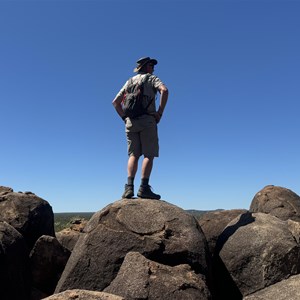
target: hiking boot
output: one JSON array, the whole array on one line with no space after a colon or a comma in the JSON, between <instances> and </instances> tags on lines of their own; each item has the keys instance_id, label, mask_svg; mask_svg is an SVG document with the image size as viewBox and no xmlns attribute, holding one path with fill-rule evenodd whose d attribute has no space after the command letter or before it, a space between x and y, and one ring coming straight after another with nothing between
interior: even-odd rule
<instances>
[{"instance_id":1,"label":"hiking boot","mask_svg":"<svg viewBox=\"0 0 300 300\"><path fill-rule=\"evenodd\" d=\"M125 184L125 190L122 196L122 198L124 198L131 199L134 195L134 186L132 185Z\"/></svg>"},{"instance_id":2,"label":"hiking boot","mask_svg":"<svg viewBox=\"0 0 300 300\"><path fill-rule=\"evenodd\" d=\"M137 196L140 198L144 198L151 199L159 200L161 197L161 196L152 192L152 189L150 185L141 185L138 192Z\"/></svg>"}]
</instances>

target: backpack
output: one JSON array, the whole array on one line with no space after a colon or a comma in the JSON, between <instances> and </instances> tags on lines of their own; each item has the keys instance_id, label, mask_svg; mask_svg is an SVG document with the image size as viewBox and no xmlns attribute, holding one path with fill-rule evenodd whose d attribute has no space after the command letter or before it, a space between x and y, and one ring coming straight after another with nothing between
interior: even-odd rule
<instances>
[{"instance_id":1,"label":"backpack","mask_svg":"<svg viewBox=\"0 0 300 300\"><path fill-rule=\"evenodd\" d=\"M150 75L151 74L147 74L141 81L134 84L133 82L133 78L130 78L126 89L124 97L122 101L122 108L124 113L126 117L133 118L135 118L144 114L147 114L147 110L150 105L152 102L151 100L146 107L143 102L144 94L144 83L149 79Z\"/></svg>"}]
</instances>

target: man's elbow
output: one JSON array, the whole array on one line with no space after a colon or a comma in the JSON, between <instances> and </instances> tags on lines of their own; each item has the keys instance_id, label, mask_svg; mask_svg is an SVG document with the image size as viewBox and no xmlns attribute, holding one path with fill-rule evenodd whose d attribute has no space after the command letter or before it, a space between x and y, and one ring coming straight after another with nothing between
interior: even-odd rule
<instances>
[{"instance_id":1,"label":"man's elbow","mask_svg":"<svg viewBox=\"0 0 300 300\"><path fill-rule=\"evenodd\" d=\"M161 92L161 94L167 101L169 94L169 92L168 88L164 87L166 88L162 90L164 91Z\"/></svg>"},{"instance_id":2,"label":"man's elbow","mask_svg":"<svg viewBox=\"0 0 300 300\"><path fill-rule=\"evenodd\" d=\"M163 85L162 85L160 89L160 93L162 94L166 94L167 96L169 93L169 91L167 87Z\"/></svg>"},{"instance_id":3,"label":"man's elbow","mask_svg":"<svg viewBox=\"0 0 300 300\"><path fill-rule=\"evenodd\" d=\"M116 98L112 101L112 105L116 108L117 104L117 99Z\"/></svg>"}]
</instances>

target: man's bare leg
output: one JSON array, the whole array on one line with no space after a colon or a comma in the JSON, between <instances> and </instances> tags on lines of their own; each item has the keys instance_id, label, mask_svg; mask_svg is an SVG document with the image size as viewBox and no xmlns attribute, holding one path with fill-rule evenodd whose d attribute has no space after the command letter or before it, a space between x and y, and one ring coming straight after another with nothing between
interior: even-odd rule
<instances>
[{"instance_id":1,"label":"man's bare leg","mask_svg":"<svg viewBox=\"0 0 300 300\"><path fill-rule=\"evenodd\" d=\"M136 174L138 167L138 165L139 157L138 157L131 155L128 160L128 165L127 169L128 173L128 177L134 178Z\"/></svg>"},{"instance_id":2,"label":"man's bare leg","mask_svg":"<svg viewBox=\"0 0 300 300\"><path fill-rule=\"evenodd\" d=\"M153 163L154 157L144 157L142 165L142 172L141 177L142 179L145 178L149 179L150 177L153 165Z\"/></svg>"},{"instance_id":3,"label":"man's bare leg","mask_svg":"<svg viewBox=\"0 0 300 300\"><path fill-rule=\"evenodd\" d=\"M125 186L125 190L122 196L122 198L132 198L134 195L134 180L138 167L138 163L139 157L138 157L131 155L128 159L127 169L128 175L127 183Z\"/></svg>"},{"instance_id":4,"label":"man's bare leg","mask_svg":"<svg viewBox=\"0 0 300 300\"><path fill-rule=\"evenodd\" d=\"M143 198L154 199L158 200L160 199L160 195L153 193L150 186L149 185L149 180L151 173L152 170L154 157L144 157L142 165L142 172L141 185L138 192L138 197Z\"/></svg>"}]
</instances>

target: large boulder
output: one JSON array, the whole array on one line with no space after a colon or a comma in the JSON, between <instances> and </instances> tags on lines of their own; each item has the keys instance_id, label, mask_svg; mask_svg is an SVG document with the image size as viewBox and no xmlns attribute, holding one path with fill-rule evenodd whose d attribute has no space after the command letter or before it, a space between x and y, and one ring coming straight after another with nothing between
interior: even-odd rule
<instances>
[{"instance_id":1,"label":"large boulder","mask_svg":"<svg viewBox=\"0 0 300 300\"><path fill-rule=\"evenodd\" d=\"M176 206L163 201L155 201L147 199L115 201L102 210L94 214L84 229L84 233L77 242L59 282L56 288L56 292L77 288L100 291L107 287L116 276L127 253L131 251L139 252L149 259L168 265L189 264L196 273L207 274L208 268L208 249L205 237L198 223L194 217Z\"/></svg>"},{"instance_id":2,"label":"large boulder","mask_svg":"<svg viewBox=\"0 0 300 300\"><path fill-rule=\"evenodd\" d=\"M245 296L267 287L287 278L292 275L299 273L300 267L299 252L300 248L298 243L294 236L297 231L295 228L291 231L292 226L289 222L281 220L274 216L262 213L246 213L237 218L230 223L228 225L218 239L217 248L222 261L242 295Z\"/></svg>"},{"instance_id":3,"label":"large boulder","mask_svg":"<svg viewBox=\"0 0 300 300\"><path fill-rule=\"evenodd\" d=\"M19 232L6 222L0 222L0 300L19 300L21 299L26 300L30 298L30 272L28 255L29 253L24 238Z\"/></svg>"},{"instance_id":4,"label":"large boulder","mask_svg":"<svg viewBox=\"0 0 300 300\"><path fill-rule=\"evenodd\" d=\"M69 228L66 228L58 232L56 232L56 237L59 242L66 248L70 251L72 252L74 247L83 231L88 221L84 219L76 219L78 220L74 220Z\"/></svg>"},{"instance_id":5,"label":"large boulder","mask_svg":"<svg viewBox=\"0 0 300 300\"><path fill-rule=\"evenodd\" d=\"M180 265L172 267L160 264L147 259L144 256L137 252L129 252L126 256L117 276L112 282L104 291L122 296L127 300L143 299L152 300L156 299L169 300L180 300L184 299L197 300L207 300L212 298L205 282L201 276L192 271L189 265Z\"/></svg>"},{"instance_id":6,"label":"large boulder","mask_svg":"<svg viewBox=\"0 0 300 300\"><path fill-rule=\"evenodd\" d=\"M5 221L19 231L24 237L29 249L33 249L32 248L38 238L43 235L55 236L54 227L54 215L51 207L48 202L30 192L22 193L16 193L12 191L7 191L0 193L0 221Z\"/></svg>"},{"instance_id":7,"label":"large boulder","mask_svg":"<svg viewBox=\"0 0 300 300\"><path fill-rule=\"evenodd\" d=\"M30 260L32 276L32 283L35 289L37 289L48 295L53 294L58 281L64 269L70 255L70 251L62 246L54 237L42 235L37 241L30 254Z\"/></svg>"},{"instance_id":8,"label":"large boulder","mask_svg":"<svg viewBox=\"0 0 300 300\"><path fill-rule=\"evenodd\" d=\"M299 300L300 298L300 274L289 277L288 279L279 282L262 290L258 291L251 295L249 295L243 298L243 300L295 300Z\"/></svg>"},{"instance_id":9,"label":"large boulder","mask_svg":"<svg viewBox=\"0 0 300 300\"><path fill-rule=\"evenodd\" d=\"M1 186L0 187L0 195L4 195L8 193L13 192L13 189L9 187Z\"/></svg>"},{"instance_id":10,"label":"large boulder","mask_svg":"<svg viewBox=\"0 0 300 300\"><path fill-rule=\"evenodd\" d=\"M260 212L270 214L284 220L290 219L296 221L300 221L300 197L295 193L289 189L277 186L269 185L258 192L254 197L251 203L250 210L252 212Z\"/></svg>"},{"instance_id":11,"label":"large boulder","mask_svg":"<svg viewBox=\"0 0 300 300\"><path fill-rule=\"evenodd\" d=\"M214 211L206 213L199 219L199 223L206 237L208 244L210 252L213 256L213 254L215 250L216 243L220 234L222 233L227 224L238 216L242 214L247 212L247 210L243 209L234 209L230 210Z\"/></svg>"},{"instance_id":12,"label":"large boulder","mask_svg":"<svg viewBox=\"0 0 300 300\"><path fill-rule=\"evenodd\" d=\"M75 300L73 299L80 300L125 300L124 298L116 295L111 294L104 292L91 291L87 290L73 289L75 290L68 290L58 294L55 294L46 298L43 299L46 300Z\"/></svg>"},{"instance_id":13,"label":"large boulder","mask_svg":"<svg viewBox=\"0 0 300 300\"><path fill-rule=\"evenodd\" d=\"M56 237L60 244L72 252L81 234L80 232L76 231L73 230L69 228L66 228L58 232L56 232Z\"/></svg>"}]
</instances>

